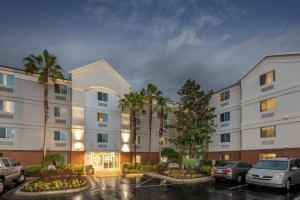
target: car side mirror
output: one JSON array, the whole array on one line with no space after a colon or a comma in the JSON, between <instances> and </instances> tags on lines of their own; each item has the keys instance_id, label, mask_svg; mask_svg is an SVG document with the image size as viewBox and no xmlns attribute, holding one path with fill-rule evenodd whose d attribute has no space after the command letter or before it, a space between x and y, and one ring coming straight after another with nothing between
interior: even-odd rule
<instances>
[{"instance_id":1,"label":"car side mirror","mask_svg":"<svg viewBox=\"0 0 300 200\"><path fill-rule=\"evenodd\" d=\"M300 168L296 167L292 167L291 170L292 171L298 170Z\"/></svg>"}]
</instances>

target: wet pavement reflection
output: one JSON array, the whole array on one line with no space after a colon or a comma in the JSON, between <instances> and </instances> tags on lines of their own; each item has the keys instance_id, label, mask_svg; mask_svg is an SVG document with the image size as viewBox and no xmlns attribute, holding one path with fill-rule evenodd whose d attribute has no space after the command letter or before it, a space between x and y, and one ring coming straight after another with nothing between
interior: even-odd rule
<instances>
[{"instance_id":1,"label":"wet pavement reflection","mask_svg":"<svg viewBox=\"0 0 300 200\"><path fill-rule=\"evenodd\" d=\"M216 183L212 182L203 184L192 184L188 185L174 184L157 179L153 179L149 177L137 178L128 178L117 177L113 178L94 178L94 181L90 190L78 194L68 195L37 198L31 198L29 199L58 200L95 200L99 199L118 200L131 200L136 199L147 200L170 199L174 200L181 199L188 199L207 200L211 199L218 200L295 200L300 200L300 186L294 187L291 192L288 193L284 190L250 186L246 185L239 185L228 182L220 182ZM17 198L12 195L5 195L5 193L1 199L12 199L20 200L29 198Z\"/></svg>"}]
</instances>

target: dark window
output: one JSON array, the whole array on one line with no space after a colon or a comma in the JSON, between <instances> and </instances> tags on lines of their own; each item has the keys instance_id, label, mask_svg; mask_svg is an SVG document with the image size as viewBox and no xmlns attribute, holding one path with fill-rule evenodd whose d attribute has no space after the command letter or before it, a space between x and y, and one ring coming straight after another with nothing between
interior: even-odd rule
<instances>
[{"instance_id":1,"label":"dark window","mask_svg":"<svg viewBox=\"0 0 300 200\"><path fill-rule=\"evenodd\" d=\"M4 128L0 127L0 138L6 138L6 128Z\"/></svg>"},{"instance_id":2,"label":"dark window","mask_svg":"<svg viewBox=\"0 0 300 200\"><path fill-rule=\"evenodd\" d=\"M221 134L221 143L230 142L230 133L224 133L226 134Z\"/></svg>"},{"instance_id":3,"label":"dark window","mask_svg":"<svg viewBox=\"0 0 300 200\"><path fill-rule=\"evenodd\" d=\"M67 90L68 90L66 85L54 84L54 89L55 93L59 94L63 94L66 95L67 94Z\"/></svg>"},{"instance_id":4,"label":"dark window","mask_svg":"<svg viewBox=\"0 0 300 200\"><path fill-rule=\"evenodd\" d=\"M10 167L10 164L8 160L6 159L2 159L2 161L5 167Z\"/></svg>"},{"instance_id":5,"label":"dark window","mask_svg":"<svg viewBox=\"0 0 300 200\"><path fill-rule=\"evenodd\" d=\"M98 101L103 101L107 102L108 100L108 94L107 93L99 92L98 93Z\"/></svg>"},{"instance_id":6,"label":"dark window","mask_svg":"<svg viewBox=\"0 0 300 200\"><path fill-rule=\"evenodd\" d=\"M220 94L220 100L221 102L226 100L230 99L230 90L227 90L221 93Z\"/></svg>"},{"instance_id":7,"label":"dark window","mask_svg":"<svg viewBox=\"0 0 300 200\"><path fill-rule=\"evenodd\" d=\"M230 121L230 112L228 112L220 114L220 122Z\"/></svg>"},{"instance_id":8,"label":"dark window","mask_svg":"<svg viewBox=\"0 0 300 200\"><path fill-rule=\"evenodd\" d=\"M108 135L106 134L99 134L98 133L97 138L98 143L108 143Z\"/></svg>"}]
</instances>

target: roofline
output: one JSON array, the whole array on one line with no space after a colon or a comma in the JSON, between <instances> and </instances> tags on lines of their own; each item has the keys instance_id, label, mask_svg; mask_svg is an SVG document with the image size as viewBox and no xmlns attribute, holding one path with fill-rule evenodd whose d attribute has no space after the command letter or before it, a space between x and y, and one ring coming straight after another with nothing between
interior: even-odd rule
<instances>
[{"instance_id":1,"label":"roofline","mask_svg":"<svg viewBox=\"0 0 300 200\"><path fill-rule=\"evenodd\" d=\"M296 55L299 56L300 54L300 52L289 52L287 53L279 53L267 54L265 55L254 65L253 66L246 74L241 77L239 81L240 81L244 78L251 72L263 61L267 58L271 57L275 57L290 56Z\"/></svg>"},{"instance_id":2,"label":"roofline","mask_svg":"<svg viewBox=\"0 0 300 200\"><path fill-rule=\"evenodd\" d=\"M240 85L240 79L239 81L234 83L230 85L220 89L213 93L216 94L224 90L228 89L237 85Z\"/></svg>"},{"instance_id":3,"label":"roofline","mask_svg":"<svg viewBox=\"0 0 300 200\"><path fill-rule=\"evenodd\" d=\"M26 73L24 69L21 69L14 67L2 65L0 63L0 68L5 68L12 71L13 72L22 74L26 75L30 75ZM59 79L65 81L71 81L67 78L63 78L65 79ZM33 76L39 76L39 75L38 73L34 73Z\"/></svg>"},{"instance_id":4,"label":"roofline","mask_svg":"<svg viewBox=\"0 0 300 200\"><path fill-rule=\"evenodd\" d=\"M227 89L236 85L240 84L241 80L244 78L258 66L261 62L267 58L272 57L277 57L288 56L292 56L294 55L299 56L300 54L300 52L289 52L285 53L277 53L267 54L262 57L259 61L255 63L251 69L236 82L230 85L220 89L213 93L215 94Z\"/></svg>"},{"instance_id":5,"label":"roofline","mask_svg":"<svg viewBox=\"0 0 300 200\"><path fill-rule=\"evenodd\" d=\"M134 87L123 77L115 70L109 62L103 59L102 59L100 60L99 60L95 62L79 67L75 68L74 69L69 71L69 73L73 74L74 73L76 74L77 73L79 74L84 71L90 68L99 63L104 63L113 73L115 75L121 80L130 88Z\"/></svg>"}]
</instances>

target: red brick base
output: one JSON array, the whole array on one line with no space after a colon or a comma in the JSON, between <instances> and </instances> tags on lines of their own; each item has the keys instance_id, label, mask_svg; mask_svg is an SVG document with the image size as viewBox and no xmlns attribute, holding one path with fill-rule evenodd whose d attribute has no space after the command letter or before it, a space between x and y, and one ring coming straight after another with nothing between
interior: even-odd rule
<instances>
[{"instance_id":1,"label":"red brick base","mask_svg":"<svg viewBox=\"0 0 300 200\"><path fill-rule=\"evenodd\" d=\"M27 165L41 164L42 162L43 152L41 151L26 151L8 150L0 150L0 156L11 158L22 163L22 165L26 166ZM67 156L67 161L68 163L77 164L83 164L84 162L84 152L72 152L72 153L68 151L55 151L61 153ZM71 156L69 155L72 154Z\"/></svg>"},{"instance_id":2,"label":"red brick base","mask_svg":"<svg viewBox=\"0 0 300 200\"><path fill-rule=\"evenodd\" d=\"M259 161L261 153L262 154L276 154L276 157L291 157L300 158L300 148L285 148L281 149L272 149L254 150L245 150L241 151L241 159L251 164L255 164L258 160Z\"/></svg>"},{"instance_id":3,"label":"red brick base","mask_svg":"<svg viewBox=\"0 0 300 200\"><path fill-rule=\"evenodd\" d=\"M232 160L239 160L241 159L241 155L240 151L228 151L224 152L208 152L206 158L209 160L219 160L221 159L221 155L229 155L229 159Z\"/></svg>"},{"instance_id":4,"label":"red brick base","mask_svg":"<svg viewBox=\"0 0 300 200\"><path fill-rule=\"evenodd\" d=\"M158 163L159 161L159 153L157 152L136 152L138 153L136 154L141 156L141 163L145 164L152 163L150 164ZM127 162L131 162L131 153L129 152L122 152L121 155L121 163ZM134 155L133 151L132 154L133 155Z\"/></svg>"}]
</instances>

